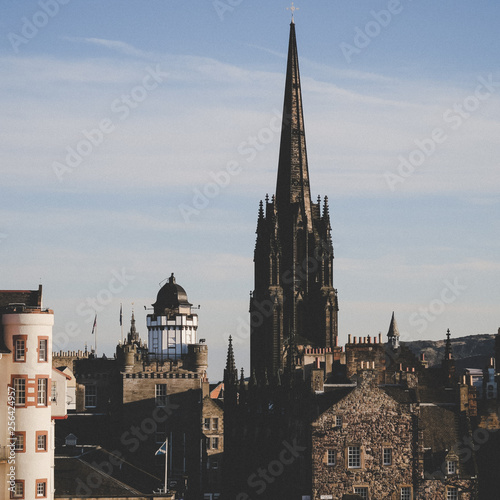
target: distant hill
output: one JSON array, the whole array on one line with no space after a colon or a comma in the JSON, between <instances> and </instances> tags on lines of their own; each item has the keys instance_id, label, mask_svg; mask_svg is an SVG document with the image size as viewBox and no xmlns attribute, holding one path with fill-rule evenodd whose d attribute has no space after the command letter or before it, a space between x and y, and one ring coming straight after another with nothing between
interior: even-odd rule
<instances>
[{"instance_id":1,"label":"distant hill","mask_svg":"<svg viewBox=\"0 0 500 500\"><path fill-rule=\"evenodd\" d=\"M459 373L465 368L478 368L483 369L488 362L490 358L494 356L495 335L485 334L481 334L451 339L451 343L457 370ZM422 352L430 366L435 366L440 365L444 356L446 340L432 341L423 341L403 342L418 358Z\"/></svg>"}]
</instances>

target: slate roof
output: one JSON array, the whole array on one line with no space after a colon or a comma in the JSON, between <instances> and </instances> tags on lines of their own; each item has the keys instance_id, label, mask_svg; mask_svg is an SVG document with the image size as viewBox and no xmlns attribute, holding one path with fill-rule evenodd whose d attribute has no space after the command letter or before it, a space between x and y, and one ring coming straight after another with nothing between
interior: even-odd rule
<instances>
[{"instance_id":1,"label":"slate roof","mask_svg":"<svg viewBox=\"0 0 500 500\"><path fill-rule=\"evenodd\" d=\"M465 433L460 431L460 418L456 412L456 408L450 405L446 407L434 405L425 406L421 406L420 413L419 425L423 432L423 445L425 450L424 457L424 465L425 471L431 474L438 472L443 472L443 465L446 461L447 454L453 450L456 454L464 445L462 437ZM472 459L464 462L459 462L459 469L462 475L474 475L474 464Z\"/></svg>"},{"instance_id":2,"label":"slate roof","mask_svg":"<svg viewBox=\"0 0 500 500\"><path fill-rule=\"evenodd\" d=\"M73 496L80 498L101 496L134 498L143 494L150 494L162 486L163 479L159 478L124 461L120 460L120 457L100 447L69 448L67 449L83 453L76 456L55 456L55 479L56 497Z\"/></svg>"},{"instance_id":3,"label":"slate roof","mask_svg":"<svg viewBox=\"0 0 500 500\"><path fill-rule=\"evenodd\" d=\"M23 304L29 307L41 307L42 288L40 284L39 290L0 290L0 309L10 305L8 304Z\"/></svg>"}]
</instances>

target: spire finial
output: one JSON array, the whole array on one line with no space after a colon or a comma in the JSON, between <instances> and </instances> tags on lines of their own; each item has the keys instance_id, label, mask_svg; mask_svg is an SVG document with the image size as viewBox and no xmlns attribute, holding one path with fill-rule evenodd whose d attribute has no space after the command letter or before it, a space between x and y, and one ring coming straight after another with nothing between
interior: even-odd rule
<instances>
[{"instance_id":1,"label":"spire finial","mask_svg":"<svg viewBox=\"0 0 500 500\"><path fill-rule=\"evenodd\" d=\"M291 6L286 8L288 9L286 10L290 10L292 14L292 18L291 21L294 25L294 14L295 10L299 10L299 8L294 6L294 2L291 2Z\"/></svg>"}]
</instances>

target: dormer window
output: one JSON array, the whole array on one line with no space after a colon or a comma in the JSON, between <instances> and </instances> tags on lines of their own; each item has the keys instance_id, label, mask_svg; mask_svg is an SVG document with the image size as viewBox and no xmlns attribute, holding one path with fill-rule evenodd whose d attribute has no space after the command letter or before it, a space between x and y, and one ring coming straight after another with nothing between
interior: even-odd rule
<instances>
[{"instance_id":1,"label":"dormer window","mask_svg":"<svg viewBox=\"0 0 500 500\"><path fill-rule=\"evenodd\" d=\"M447 470L447 474L450 475L456 474L456 462L454 461L448 461L446 462Z\"/></svg>"}]
</instances>

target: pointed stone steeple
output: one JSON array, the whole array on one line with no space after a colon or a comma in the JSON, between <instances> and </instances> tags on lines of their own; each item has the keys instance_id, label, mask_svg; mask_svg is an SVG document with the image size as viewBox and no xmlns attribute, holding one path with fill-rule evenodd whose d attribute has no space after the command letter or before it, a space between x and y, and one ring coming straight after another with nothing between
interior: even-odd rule
<instances>
[{"instance_id":1,"label":"pointed stone steeple","mask_svg":"<svg viewBox=\"0 0 500 500\"><path fill-rule=\"evenodd\" d=\"M442 362L442 366L444 374L445 379L448 386L452 386L455 381L455 363L451 343L451 334L448 328L447 335L444 357Z\"/></svg>"},{"instance_id":2,"label":"pointed stone steeple","mask_svg":"<svg viewBox=\"0 0 500 500\"><path fill-rule=\"evenodd\" d=\"M400 334L398 328L395 318L394 312L393 312L387 336L388 338L388 342L392 347L394 349L398 349L399 347Z\"/></svg>"},{"instance_id":3,"label":"pointed stone steeple","mask_svg":"<svg viewBox=\"0 0 500 500\"><path fill-rule=\"evenodd\" d=\"M238 372L236 368L235 360L232 342L232 336L229 336L228 350L227 355L226 367L224 371L224 380L225 384L236 384L238 381Z\"/></svg>"},{"instance_id":4,"label":"pointed stone steeple","mask_svg":"<svg viewBox=\"0 0 500 500\"><path fill-rule=\"evenodd\" d=\"M137 342L140 342L139 334L136 330L134 312L132 312L131 321L131 325L130 330L127 337L127 342L130 344Z\"/></svg>"},{"instance_id":5,"label":"pointed stone steeple","mask_svg":"<svg viewBox=\"0 0 500 500\"><path fill-rule=\"evenodd\" d=\"M329 213L327 199L321 215L321 198L314 204L311 199L301 89L295 27L293 22L290 29L276 192L270 200L266 195L265 205L259 206L256 243L254 255L255 269L255 285L250 303L251 325L251 370L255 369L258 382L263 379L265 369L270 377L274 377L278 370L290 369L294 349L304 345L326 348L335 346L337 336L338 304L336 291L333 287L333 247L331 242Z\"/></svg>"},{"instance_id":6,"label":"pointed stone steeple","mask_svg":"<svg viewBox=\"0 0 500 500\"><path fill-rule=\"evenodd\" d=\"M290 212L293 204L299 203L305 225L308 231L312 230L311 198L310 191L304 122L298 56L295 31L295 25L292 21L290 28L290 32L282 124L276 195L278 214L280 218L294 216Z\"/></svg>"}]
</instances>

